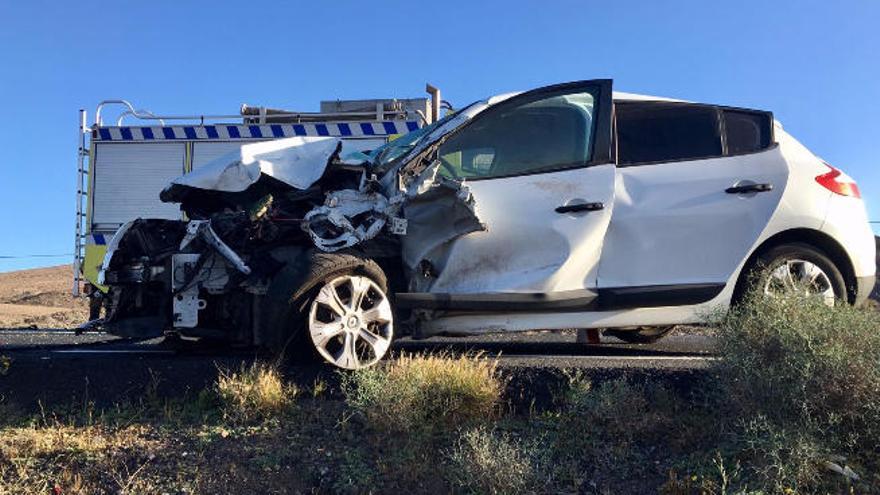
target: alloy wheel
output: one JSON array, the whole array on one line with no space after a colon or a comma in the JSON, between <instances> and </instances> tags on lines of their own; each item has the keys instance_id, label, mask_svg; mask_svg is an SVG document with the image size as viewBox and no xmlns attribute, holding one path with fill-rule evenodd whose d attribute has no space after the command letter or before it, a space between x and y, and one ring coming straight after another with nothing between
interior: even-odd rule
<instances>
[{"instance_id":1,"label":"alloy wheel","mask_svg":"<svg viewBox=\"0 0 880 495\"><path fill-rule=\"evenodd\" d=\"M366 368L378 362L389 350L393 335L393 315L390 303L384 291L371 279L363 276L352 275L338 277L328 282L320 289L311 305L308 323L308 327L311 340L318 353L331 364L344 369L354 370Z\"/></svg>"},{"instance_id":2,"label":"alloy wheel","mask_svg":"<svg viewBox=\"0 0 880 495\"><path fill-rule=\"evenodd\" d=\"M823 303L828 306L834 306L836 298L833 285L829 276L817 264L801 259L791 259L785 261L775 268L771 269L764 284L764 295L791 295L820 297Z\"/></svg>"}]
</instances>

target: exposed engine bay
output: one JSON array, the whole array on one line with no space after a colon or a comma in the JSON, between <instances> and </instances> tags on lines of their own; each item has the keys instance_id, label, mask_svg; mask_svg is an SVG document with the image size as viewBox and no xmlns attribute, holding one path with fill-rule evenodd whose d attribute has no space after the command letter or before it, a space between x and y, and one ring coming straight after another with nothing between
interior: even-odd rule
<instances>
[{"instance_id":1,"label":"exposed engine bay","mask_svg":"<svg viewBox=\"0 0 880 495\"><path fill-rule=\"evenodd\" d=\"M272 343L271 331L261 327L262 315L271 309L271 288L285 268L293 265L307 252L353 252L379 263L396 290L429 289L430 272L425 257L443 250L456 237L486 228L477 217L473 199L464 183L438 175L439 163L432 154L442 136L477 112L464 111L407 135L370 153L340 157L341 141L328 137L297 137L242 145L240 152L231 153L174 180L160 194L161 201L178 203L187 220L136 219L122 226L110 242L97 282L108 289L100 295L105 313L102 326L110 333L144 339L171 330L186 336L213 337L249 344ZM444 214L424 214L442 207Z\"/></svg>"}]
</instances>

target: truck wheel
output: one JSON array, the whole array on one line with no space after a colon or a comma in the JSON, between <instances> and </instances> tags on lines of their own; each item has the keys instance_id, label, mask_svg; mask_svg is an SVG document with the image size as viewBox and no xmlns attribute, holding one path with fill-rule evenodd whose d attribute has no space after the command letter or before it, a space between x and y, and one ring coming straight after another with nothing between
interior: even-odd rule
<instances>
[{"instance_id":1,"label":"truck wheel","mask_svg":"<svg viewBox=\"0 0 880 495\"><path fill-rule=\"evenodd\" d=\"M668 334L674 327L674 326L644 327L638 327L630 329L609 329L604 332L605 334L616 338L630 344L647 344L656 342Z\"/></svg>"},{"instance_id":2,"label":"truck wheel","mask_svg":"<svg viewBox=\"0 0 880 495\"><path fill-rule=\"evenodd\" d=\"M387 292L387 280L381 268L371 260L348 254L307 253L295 269L282 271L280 284L289 288L284 311L274 311L275 319L269 323L277 328L285 328L288 336L287 350L301 349L337 367L352 370L361 369L374 365L388 353L393 337L393 312Z\"/></svg>"},{"instance_id":3,"label":"truck wheel","mask_svg":"<svg viewBox=\"0 0 880 495\"><path fill-rule=\"evenodd\" d=\"M750 288L759 290L767 296L786 295L814 296L820 298L825 305L833 306L837 300L846 301L847 297L843 275L833 262L825 254L809 245L801 243L792 243L774 247L759 256L756 261L746 274L742 288L735 300L740 301Z\"/></svg>"}]
</instances>

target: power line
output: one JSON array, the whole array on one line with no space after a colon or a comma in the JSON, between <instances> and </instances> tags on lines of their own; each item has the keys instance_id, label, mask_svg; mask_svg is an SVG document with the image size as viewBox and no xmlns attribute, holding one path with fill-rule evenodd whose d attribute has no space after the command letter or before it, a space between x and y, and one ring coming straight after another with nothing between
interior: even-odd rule
<instances>
[{"instance_id":1,"label":"power line","mask_svg":"<svg viewBox=\"0 0 880 495\"><path fill-rule=\"evenodd\" d=\"M19 255L0 255L0 260L10 259L16 259L39 258L47 258L68 257L74 255L71 253L64 254L41 254Z\"/></svg>"}]
</instances>

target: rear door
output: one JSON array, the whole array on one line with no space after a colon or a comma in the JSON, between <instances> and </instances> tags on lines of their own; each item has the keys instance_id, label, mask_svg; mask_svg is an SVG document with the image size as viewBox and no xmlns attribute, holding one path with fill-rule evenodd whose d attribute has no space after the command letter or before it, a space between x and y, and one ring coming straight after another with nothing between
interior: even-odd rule
<instances>
[{"instance_id":1,"label":"rear door","mask_svg":"<svg viewBox=\"0 0 880 495\"><path fill-rule=\"evenodd\" d=\"M778 206L788 175L787 165L773 139L773 121L770 113L703 105L662 102L618 102L616 109L618 168L614 213L604 247L599 275L599 288L622 288L634 305L698 304L717 295L752 248Z\"/></svg>"},{"instance_id":2,"label":"rear door","mask_svg":"<svg viewBox=\"0 0 880 495\"><path fill-rule=\"evenodd\" d=\"M590 290L595 288L599 256L612 211L615 169L611 152L611 80L596 80L553 86L521 94L487 109L445 142L438 151L446 174L462 178L474 197L478 217L486 225L486 230L465 235L454 240L442 257L432 260L438 274L429 292L447 294L448 308L477 309L530 309L547 304L589 303Z\"/></svg>"}]
</instances>

